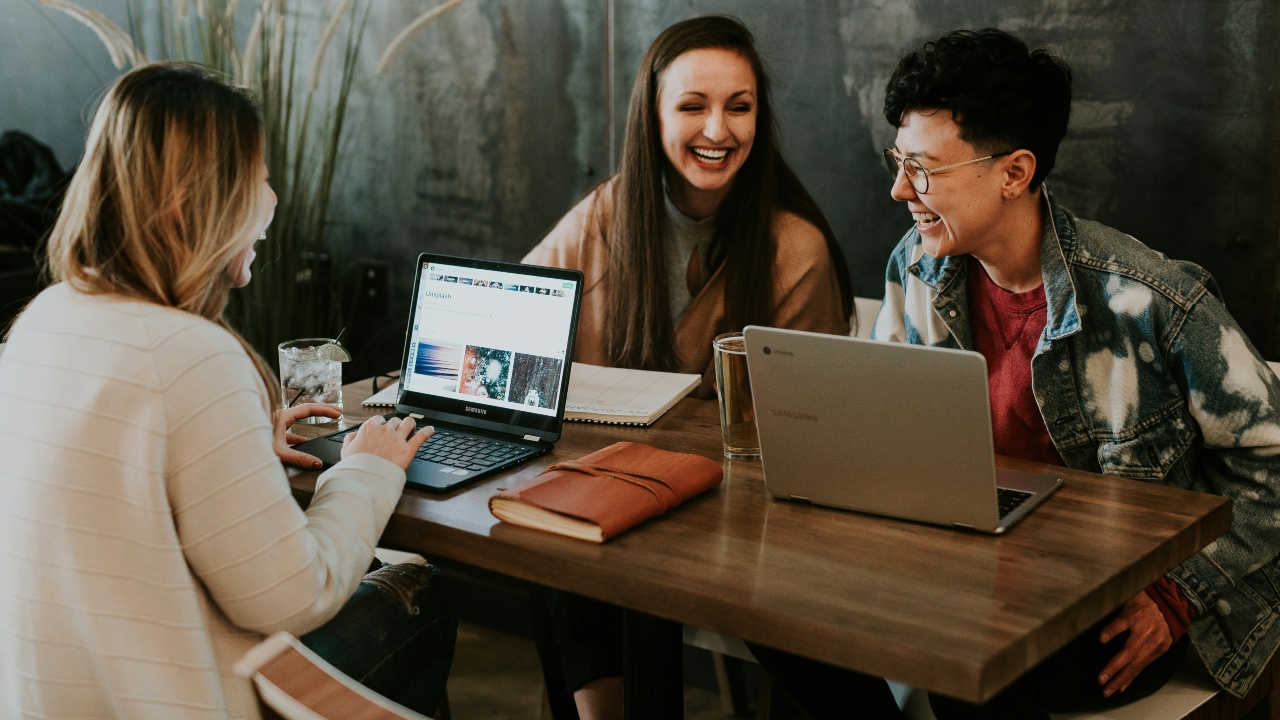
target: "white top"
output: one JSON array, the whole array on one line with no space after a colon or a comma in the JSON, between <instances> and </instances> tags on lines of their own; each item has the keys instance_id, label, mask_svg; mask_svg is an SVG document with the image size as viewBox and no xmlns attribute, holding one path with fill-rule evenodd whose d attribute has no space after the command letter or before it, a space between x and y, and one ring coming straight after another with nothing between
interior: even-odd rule
<instances>
[{"instance_id":1,"label":"white top","mask_svg":"<svg viewBox=\"0 0 1280 720\"><path fill-rule=\"evenodd\" d=\"M266 634L281 630L300 635L328 621L356 590L405 482L401 468L368 453L349 458L320 477L314 499L304 514L294 502L283 467L273 452L271 427L255 366L232 336L209 321L182 311L111 296L85 296L60 283L42 292L18 321L0 363L0 718L257 718L251 686L232 674L233 664Z\"/></svg>"}]
</instances>

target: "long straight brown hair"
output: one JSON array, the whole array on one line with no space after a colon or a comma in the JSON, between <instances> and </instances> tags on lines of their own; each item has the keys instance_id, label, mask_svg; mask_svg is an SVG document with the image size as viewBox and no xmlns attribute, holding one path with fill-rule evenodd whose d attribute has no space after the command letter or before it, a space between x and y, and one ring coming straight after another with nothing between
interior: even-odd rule
<instances>
[{"instance_id":1,"label":"long straight brown hair","mask_svg":"<svg viewBox=\"0 0 1280 720\"><path fill-rule=\"evenodd\" d=\"M725 276L725 326L717 332L736 331L749 324L769 324L774 316L773 294L775 246L774 223L780 211L791 211L823 232L839 284L845 317L852 313L852 291L845 258L823 213L780 154L767 76L750 31L738 20L725 16L703 16L678 23L661 32L643 58L632 89L624 144L614 195L614 210L608 234L609 260L607 353L613 365L666 371L676 368L675 333L669 301L664 249L666 227L663 175L671 167L662 148L658 109L658 96L662 72L681 54L697 49L726 49L738 53L751 64L757 83L757 126L753 146L715 215L715 229L710 255L712 271L722 265Z\"/></svg>"},{"instance_id":2,"label":"long straight brown hair","mask_svg":"<svg viewBox=\"0 0 1280 720\"><path fill-rule=\"evenodd\" d=\"M47 264L52 277L86 293L120 295L189 312L215 322L237 338L255 364L268 394L264 399L270 409L278 406L279 389L270 368L228 324L223 316L232 282L228 272L229 263L255 240L253 229L261 211L260 185L263 162L263 126L255 104L246 91L230 86L208 69L190 63L157 63L142 66L120 77L108 90L91 125L84 157L73 176L48 244Z\"/></svg>"}]
</instances>

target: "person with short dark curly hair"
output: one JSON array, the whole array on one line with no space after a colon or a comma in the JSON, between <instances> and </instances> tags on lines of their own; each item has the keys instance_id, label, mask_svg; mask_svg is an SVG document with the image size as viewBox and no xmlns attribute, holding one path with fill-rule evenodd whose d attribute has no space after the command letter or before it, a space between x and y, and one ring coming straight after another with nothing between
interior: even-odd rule
<instances>
[{"instance_id":1,"label":"person with short dark curly hair","mask_svg":"<svg viewBox=\"0 0 1280 720\"><path fill-rule=\"evenodd\" d=\"M977 31L956 31L902 58L886 89L884 117L898 128L909 111L946 111L956 118L960 138L985 154L999 154L1006 150L1024 149L1033 154L1037 162L1028 188L1038 189L1055 164L1058 147L1067 132L1072 98L1072 71L1064 61L1043 48L1030 50L1020 39L994 28Z\"/></svg>"},{"instance_id":2,"label":"person with short dark curly hair","mask_svg":"<svg viewBox=\"0 0 1280 720\"><path fill-rule=\"evenodd\" d=\"M1191 644L1221 687L1239 697L1248 692L1280 643L1280 625L1261 621L1280 610L1280 418L1280 382L1228 313L1211 276L1196 264L1171 259L1114 229L1075 216L1055 199L1045 183L1070 120L1072 74L1065 61L997 29L954 32L903 57L886 88L885 117L897 130L895 146L884 151L894 199L905 203L916 221L889 257L884 302L871 336L879 340L979 351L986 358L995 449L999 454L1230 497L1234 511L1230 531L1089 628L981 707L934 695L930 702L938 718L1047 718L1049 713L1097 710L1123 704L1153 693L1167 681ZM752 647L762 666L811 718L902 717L885 682L762 647Z\"/></svg>"}]
</instances>

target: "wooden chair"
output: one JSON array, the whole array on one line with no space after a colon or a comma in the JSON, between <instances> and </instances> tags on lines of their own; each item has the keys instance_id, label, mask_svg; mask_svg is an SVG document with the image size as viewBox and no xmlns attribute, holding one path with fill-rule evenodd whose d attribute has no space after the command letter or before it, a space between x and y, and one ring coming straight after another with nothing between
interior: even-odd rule
<instances>
[{"instance_id":1,"label":"wooden chair","mask_svg":"<svg viewBox=\"0 0 1280 720\"><path fill-rule=\"evenodd\" d=\"M289 634L281 632L272 636L250 651L235 667L237 674L251 680L256 688L262 720L397 720L432 720L375 693L339 671ZM411 563L424 565L427 561L419 555L377 547L375 554L382 562L389 564ZM436 720L452 720L447 693L436 712Z\"/></svg>"},{"instance_id":2,"label":"wooden chair","mask_svg":"<svg viewBox=\"0 0 1280 720\"><path fill-rule=\"evenodd\" d=\"M272 636L251 650L236 666L237 674L253 682L258 697L260 711L264 720L432 720L374 693L340 672L288 633L281 632Z\"/></svg>"}]
</instances>

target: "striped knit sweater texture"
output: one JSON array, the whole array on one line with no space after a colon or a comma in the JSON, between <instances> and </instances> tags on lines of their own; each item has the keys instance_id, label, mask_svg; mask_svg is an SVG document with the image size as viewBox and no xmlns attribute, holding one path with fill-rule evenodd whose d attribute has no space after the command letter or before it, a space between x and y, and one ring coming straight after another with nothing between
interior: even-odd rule
<instances>
[{"instance_id":1,"label":"striped knit sweater texture","mask_svg":"<svg viewBox=\"0 0 1280 720\"><path fill-rule=\"evenodd\" d=\"M44 291L18 320L0 362L0 720L39 718L257 718L251 687L232 673L233 664L266 634L284 629L299 636L329 620L355 591L404 486L404 473L397 465L371 454L353 455L322 475L313 501L305 513L294 503L283 467L273 451L271 427L255 367L234 337L213 323L186 312L114 296L89 296L60 283Z\"/></svg>"}]
</instances>

